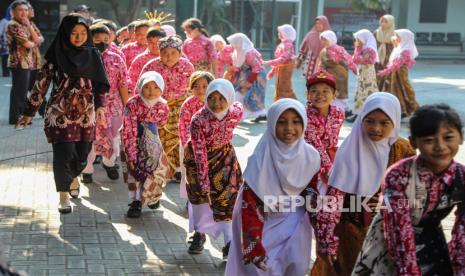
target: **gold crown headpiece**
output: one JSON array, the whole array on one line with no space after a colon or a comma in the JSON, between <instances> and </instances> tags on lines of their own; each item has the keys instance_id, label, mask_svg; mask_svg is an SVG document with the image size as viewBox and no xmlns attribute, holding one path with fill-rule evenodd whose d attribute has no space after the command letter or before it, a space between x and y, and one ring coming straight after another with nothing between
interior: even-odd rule
<instances>
[{"instance_id":1,"label":"gold crown headpiece","mask_svg":"<svg viewBox=\"0 0 465 276\"><path fill-rule=\"evenodd\" d=\"M175 21L172 16L174 16L170 13L159 12L156 10L153 11L155 12L148 11L144 11L146 18L150 21L152 21L158 23L162 25L170 22L174 22Z\"/></svg>"}]
</instances>

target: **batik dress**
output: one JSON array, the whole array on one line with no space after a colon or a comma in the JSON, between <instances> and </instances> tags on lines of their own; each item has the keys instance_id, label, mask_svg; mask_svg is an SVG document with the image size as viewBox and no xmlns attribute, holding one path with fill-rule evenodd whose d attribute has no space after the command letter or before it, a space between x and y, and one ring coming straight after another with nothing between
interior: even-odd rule
<instances>
[{"instance_id":1,"label":"batik dress","mask_svg":"<svg viewBox=\"0 0 465 276\"><path fill-rule=\"evenodd\" d=\"M213 72L217 69L212 67L212 61L218 58L214 44L208 38L201 34L198 38L189 38L185 40L182 46L182 51L193 65L196 71L207 71L216 76L217 72Z\"/></svg>"},{"instance_id":2,"label":"batik dress","mask_svg":"<svg viewBox=\"0 0 465 276\"><path fill-rule=\"evenodd\" d=\"M244 64L239 68L235 67L234 70L235 77L233 82L236 92L236 100L242 102L244 109L244 118L260 116L261 115L266 115L265 106L266 73L262 65L263 61L259 52L254 49L246 53ZM246 85L246 83L252 84L250 86Z\"/></svg>"},{"instance_id":3,"label":"batik dress","mask_svg":"<svg viewBox=\"0 0 465 276\"><path fill-rule=\"evenodd\" d=\"M409 116L420 106L416 100L415 96L415 92L409 80L409 68L413 67L415 63L415 60L411 58L408 50L404 50L399 58L394 59L387 67L385 70L379 72L378 74L385 76L390 75L390 86L388 90L390 92L397 97L401 105L402 112L404 116Z\"/></svg>"},{"instance_id":4,"label":"batik dress","mask_svg":"<svg viewBox=\"0 0 465 276\"><path fill-rule=\"evenodd\" d=\"M187 173L187 182L186 187L190 204L198 205L206 203L210 203L213 218L215 222L227 221L231 221L234 206L238 191L243 182L242 173L240 167L232 142L233 131L240 122L243 114L243 109L241 103L235 102L230 106L227 114L222 120L218 120L208 109L204 107L195 114L191 121L191 139L186 146L185 151L184 163Z\"/></svg>"},{"instance_id":5,"label":"batik dress","mask_svg":"<svg viewBox=\"0 0 465 276\"><path fill-rule=\"evenodd\" d=\"M234 48L230 45L225 45L222 50L218 52L218 75L219 77L223 77L231 81L233 72L232 71L232 55L234 51ZM226 68L226 70L223 69Z\"/></svg>"},{"instance_id":6,"label":"batik dress","mask_svg":"<svg viewBox=\"0 0 465 276\"><path fill-rule=\"evenodd\" d=\"M167 100L169 108L168 122L161 128L159 128L159 134L164 150L167 155L170 169L167 175L168 180L172 178L176 170L180 166L179 151L179 118L181 106L187 98L189 78L194 71L194 67L186 58L181 58L174 66L170 68L163 64L160 58L157 58L150 61L145 65L140 74L142 74L148 71L155 71L161 74L165 83L165 88L163 92L163 98ZM137 91L136 86L133 91Z\"/></svg>"},{"instance_id":7,"label":"batik dress","mask_svg":"<svg viewBox=\"0 0 465 276\"><path fill-rule=\"evenodd\" d=\"M127 68L130 68L132 62L136 56L137 56L146 50L147 47L139 44L136 42L132 42L122 47L121 50L122 51L124 55L126 60L125 60Z\"/></svg>"},{"instance_id":8,"label":"batik dress","mask_svg":"<svg viewBox=\"0 0 465 276\"><path fill-rule=\"evenodd\" d=\"M282 98L296 98L292 85L292 74L294 66L294 46L292 40L285 40L280 43L275 51L275 59L268 62L272 69L268 74L269 78L276 74L275 88L275 92L273 100L276 101Z\"/></svg>"},{"instance_id":9,"label":"batik dress","mask_svg":"<svg viewBox=\"0 0 465 276\"><path fill-rule=\"evenodd\" d=\"M356 115L360 112L364 102L368 96L374 92L379 91L378 89L375 69L374 65L376 60L377 53L371 48L362 49L364 48L360 46L355 49L353 57L353 61L357 66L357 85L355 97L354 102L355 102L354 107Z\"/></svg>"},{"instance_id":10,"label":"batik dress","mask_svg":"<svg viewBox=\"0 0 465 276\"><path fill-rule=\"evenodd\" d=\"M168 163L161 144L158 133L158 128L163 126L168 120L169 111L166 102L160 101L150 108L145 103L139 94L129 100L125 108L124 113L123 129L121 134L125 150L126 164L132 162L135 166L134 170L129 170L130 175L136 180L127 182L129 191L141 190L141 203L151 204L159 201L166 183L165 176L168 170Z\"/></svg>"}]
</instances>

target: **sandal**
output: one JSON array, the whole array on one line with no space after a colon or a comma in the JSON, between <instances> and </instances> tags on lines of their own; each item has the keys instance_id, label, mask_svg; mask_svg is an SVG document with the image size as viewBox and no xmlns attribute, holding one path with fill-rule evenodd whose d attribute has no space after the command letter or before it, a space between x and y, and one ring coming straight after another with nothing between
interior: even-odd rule
<instances>
[{"instance_id":1,"label":"sandal","mask_svg":"<svg viewBox=\"0 0 465 276\"><path fill-rule=\"evenodd\" d=\"M80 193L80 186L78 181L77 178L74 178L70 186L69 194L72 198L77 199ZM77 186L77 188L70 188L73 186Z\"/></svg>"},{"instance_id":2,"label":"sandal","mask_svg":"<svg viewBox=\"0 0 465 276\"><path fill-rule=\"evenodd\" d=\"M64 204L60 203L58 209L59 213L63 214L67 214L72 212L72 208L69 201L67 199L67 204Z\"/></svg>"}]
</instances>

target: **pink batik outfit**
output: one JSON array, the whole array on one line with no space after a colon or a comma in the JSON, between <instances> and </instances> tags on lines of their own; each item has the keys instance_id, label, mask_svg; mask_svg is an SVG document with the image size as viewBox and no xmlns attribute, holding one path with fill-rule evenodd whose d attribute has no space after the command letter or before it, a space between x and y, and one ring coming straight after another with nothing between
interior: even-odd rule
<instances>
[{"instance_id":1,"label":"pink batik outfit","mask_svg":"<svg viewBox=\"0 0 465 276\"><path fill-rule=\"evenodd\" d=\"M194 66L195 70L199 70L208 71L215 75L218 72L212 72L218 69L212 67L211 69L212 61L217 59L217 55L215 47L211 41L203 35L198 36L200 37L194 38L189 38L185 40L182 46L182 52L186 55L189 60Z\"/></svg>"},{"instance_id":2,"label":"pink batik outfit","mask_svg":"<svg viewBox=\"0 0 465 276\"><path fill-rule=\"evenodd\" d=\"M130 68L132 62L136 56L137 56L146 50L147 47L142 45L140 45L136 42L132 42L122 47L121 50L124 53L126 60L125 60L127 68Z\"/></svg>"},{"instance_id":3,"label":"pink batik outfit","mask_svg":"<svg viewBox=\"0 0 465 276\"><path fill-rule=\"evenodd\" d=\"M130 66L128 69L129 81L129 87L131 88L136 86L137 85L137 81L143 68L148 62L149 61L158 57L158 55L153 55L147 48L145 51L135 57Z\"/></svg>"},{"instance_id":4,"label":"pink batik outfit","mask_svg":"<svg viewBox=\"0 0 465 276\"><path fill-rule=\"evenodd\" d=\"M107 50L102 53L102 57L110 87L109 93L105 94L103 101L103 103L105 110L105 123L103 124L98 123L96 127L96 139L94 142L92 151L89 153L87 165L83 172L84 173L93 173L94 169L93 164L96 154L102 156L104 165L108 167L114 167L116 158L119 156L120 150L120 145L119 130L122 124L123 103L120 94L120 89L123 87L127 87L127 71L126 66L122 58L117 54L111 51Z\"/></svg>"},{"instance_id":5,"label":"pink batik outfit","mask_svg":"<svg viewBox=\"0 0 465 276\"><path fill-rule=\"evenodd\" d=\"M232 66L232 53L234 52L234 48L230 45L225 45L222 50L218 52L218 76L221 77L225 74L224 73L228 71ZM224 70L224 67L226 67L226 70Z\"/></svg>"},{"instance_id":6,"label":"pink batik outfit","mask_svg":"<svg viewBox=\"0 0 465 276\"><path fill-rule=\"evenodd\" d=\"M124 61L126 61L125 55L124 54L121 50L121 49L116 43L112 42L109 45L108 50L109 50L117 54L122 58L123 58Z\"/></svg>"},{"instance_id":7,"label":"pink batik outfit","mask_svg":"<svg viewBox=\"0 0 465 276\"><path fill-rule=\"evenodd\" d=\"M294 46L292 41L290 40L283 40L278 46L275 51L274 56L275 54L275 59L271 60L265 63L271 66L271 70L267 75L268 79L271 79L275 74L279 66L282 65L288 64L289 62L293 62L294 57L295 59L294 50Z\"/></svg>"}]
</instances>

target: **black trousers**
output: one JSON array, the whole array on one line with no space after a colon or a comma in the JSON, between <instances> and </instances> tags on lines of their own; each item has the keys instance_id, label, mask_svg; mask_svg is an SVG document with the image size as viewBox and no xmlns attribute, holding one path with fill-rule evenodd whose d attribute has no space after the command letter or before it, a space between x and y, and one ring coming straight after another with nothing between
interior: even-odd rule
<instances>
[{"instance_id":1,"label":"black trousers","mask_svg":"<svg viewBox=\"0 0 465 276\"><path fill-rule=\"evenodd\" d=\"M87 164L87 157L92 147L92 142L65 142L63 143L58 143L52 144L53 150L53 169L56 188L57 192L68 192L70 188L70 185L73 179L80 175L80 174Z\"/></svg>"},{"instance_id":2,"label":"black trousers","mask_svg":"<svg viewBox=\"0 0 465 276\"><path fill-rule=\"evenodd\" d=\"M8 54L4 55L1 55L1 59L2 75L4 77L9 77L10 75L10 70L7 66L8 60Z\"/></svg>"},{"instance_id":3,"label":"black trousers","mask_svg":"<svg viewBox=\"0 0 465 276\"><path fill-rule=\"evenodd\" d=\"M30 73L29 83L28 90L31 92L35 84L37 76L37 74L39 70L31 70ZM44 116L47 103L47 99L44 97L43 101L39 109L39 115L43 117Z\"/></svg>"},{"instance_id":4,"label":"black trousers","mask_svg":"<svg viewBox=\"0 0 465 276\"><path fill-rule=\"evenodd\" d=\"M30 71L29 69L11 68L12 74L12 86L10 92L9 122L11 124L15 124L17 123L25 108L26 104L28 89L29 87Z\"/></svg>"}]
</instances>

